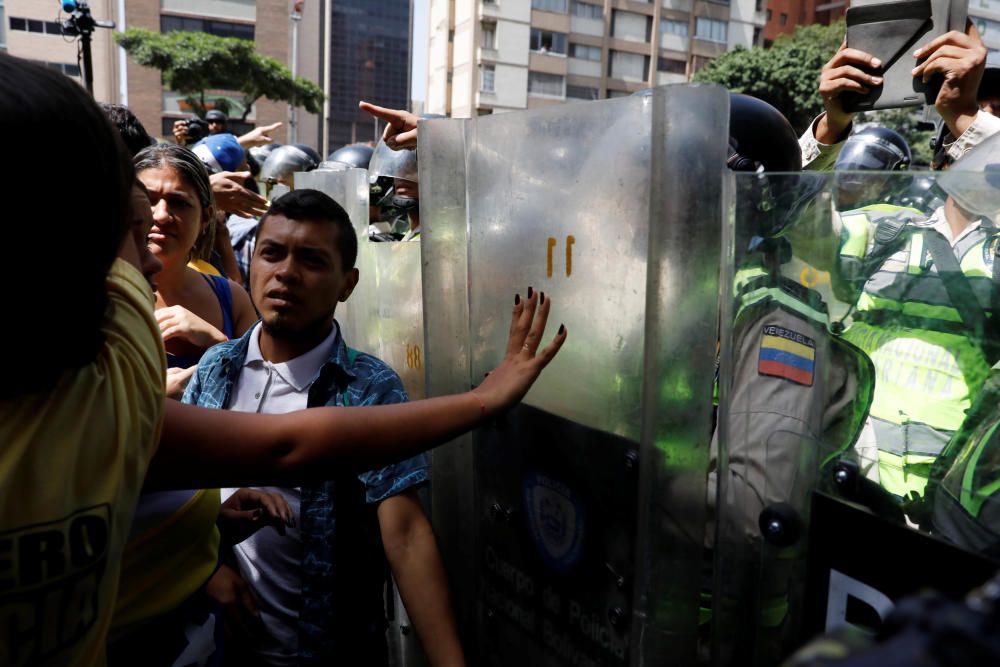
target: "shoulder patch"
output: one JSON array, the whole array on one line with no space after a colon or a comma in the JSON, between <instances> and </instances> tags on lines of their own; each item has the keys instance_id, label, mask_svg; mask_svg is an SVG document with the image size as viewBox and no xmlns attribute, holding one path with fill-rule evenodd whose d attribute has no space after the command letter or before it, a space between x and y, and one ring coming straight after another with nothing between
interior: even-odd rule
<instances>
[{"instance_id":1,"label":"shoulder patch","mask_svg":"<svg viewBox=\"0 0 1000 667\"><path fill-rule=\"evenodd\" d=\"M781 378L805 386L812 386L814 379L816 345L814 340L797 332L778 325L764 325L759 349L758 370L759 375Z\"/></svg>"}]
</instances>

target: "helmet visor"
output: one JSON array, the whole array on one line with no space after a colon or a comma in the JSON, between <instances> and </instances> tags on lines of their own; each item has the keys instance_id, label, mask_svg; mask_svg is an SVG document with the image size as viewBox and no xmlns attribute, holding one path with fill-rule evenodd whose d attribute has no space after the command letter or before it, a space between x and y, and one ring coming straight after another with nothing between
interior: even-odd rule
<instances>
[{"instance_id":1,"label":"helmet visor","mask_svg":"<svg viewBox=\"0 0 1000 667\"><path fill-rule=\"evenodd\" d=\"M876 139L861 141L848 141L839 155L835 165L835 170L865 170L890 171L900 168L906 161L906 157L895 145Z\"/></svg>"},{"instance_id":2,"label":"helmet visor","mask_svg":"<svg viewBox=\"0 0 1000 667\"><path fill-rule=\"evenodd\" d=\"M411 149L393 150L380 141L373 154L368 168L370 181L374 182L378 177L387 177L409 181L414 183L418 182L417 167L417 157L416 150Z\"/></svg>"}]
</instances>

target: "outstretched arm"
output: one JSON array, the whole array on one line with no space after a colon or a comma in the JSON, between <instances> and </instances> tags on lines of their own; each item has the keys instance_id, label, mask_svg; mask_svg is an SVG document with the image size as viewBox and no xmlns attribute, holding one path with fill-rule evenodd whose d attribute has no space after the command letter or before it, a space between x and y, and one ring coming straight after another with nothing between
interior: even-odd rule
<instances>
[{"instance_id":1,"label":"outstretched arm","mask_svg":"<svg viewBox=\"0 0 1000 667\"><path fill-rule=\"evenodd\" d=\"M567 331L562 327L549 345L538 351L552 302L535 292L530 299L519 299L514 307L506 358L471 392L394 405L363 407L314 408L280 415L261 415L200 408L166 400L165 419L158 452L152 462L147 477L147 488L202 488L276 485L293 486L308 480L330 479L335 469L367 470L409 457L443 443L478 426L519 402L565 341Z\"/></svg>"}]
</instances>

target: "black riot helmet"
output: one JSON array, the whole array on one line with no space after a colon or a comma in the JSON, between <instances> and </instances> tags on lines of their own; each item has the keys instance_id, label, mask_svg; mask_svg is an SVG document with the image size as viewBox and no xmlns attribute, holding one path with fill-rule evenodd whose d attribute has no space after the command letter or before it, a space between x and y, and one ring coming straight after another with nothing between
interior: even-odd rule
<instances>
[{"instance_id":1,"label":"black riot helmet","mask_svg":"<svg viewBox=\"0 0 1000 667\"><path fill-rule=\"evenodd\" d=\"M326 162L331 162L344 164L354 168L367 169L374 152L373 148L365 144L352 144L346 145L331 153L327 158Z\"/></svg>"},{"instance_id":2,"label":"black riot helmet","mask_svg":"<svg viewBox=\"0 0 1000 667\"><path fill-rule=\"evenodd\" d=\"M787 119L776 108L761 100L744 94L730 93L730 117L729 142L730 150L726 166L735 171L755 171L760 167L769 172L796 172L801 170L801 152L797 136Z\"/></svg>"},{"instance_id":3,"label":"black riot helmet","mask_svg":"<svg viewBox=\"0 0 1000 667\"><path fill-rule=\"evenodd\" d=\"M852 135L847 139L835 165L835 170L864 170L893 171L907 169L912 161L912 152L906 140L896 131L883 127L869 127Z\"/></svg>"}]
</instances>

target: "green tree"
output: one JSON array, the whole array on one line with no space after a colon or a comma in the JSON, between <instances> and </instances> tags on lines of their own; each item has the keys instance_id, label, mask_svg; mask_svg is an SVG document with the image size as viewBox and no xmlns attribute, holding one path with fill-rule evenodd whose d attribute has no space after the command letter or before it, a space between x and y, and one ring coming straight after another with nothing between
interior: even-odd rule
<instances>
[{"instance_id":1,"label":"green tree","mask_svg":"<svg viewBox=\"0 0 1000 667\"><path fill-rule=\"evenodd\" d=\"M205 91L213 89L233 90L242 93L243 114L241 120L245 120L255 102L262 97L303 107L311 113L321 113L324 96L321 88L303 77L293 78L289 70L278 60L258 54L252 41L220 37L198 32L171 32L164 34L139 28L132 28L115 36L117 41L138 64L160 70L165 84L172 90L185 96L185 101L203 115L206 109Z\"/></svg>"},{"instance_id":2,"label":"green tree","mask_svg":"<svg viewBox=\"0 0 1000 667\"><path fill-rule=\"evenodd\" d=\"M822 101L817 90L821 68L836 51L844 38L845 27L843 22L835 22L829 26L815 25L797 27L793 34L779 36L769 48L756 47L749 49L739 46L714 60L694 75L693 81L719 83L733 92L743 93L757 97L773 105L786 116L797 131L802 132L814 117L823 110Z\"/></svg>"}]
</instances>

